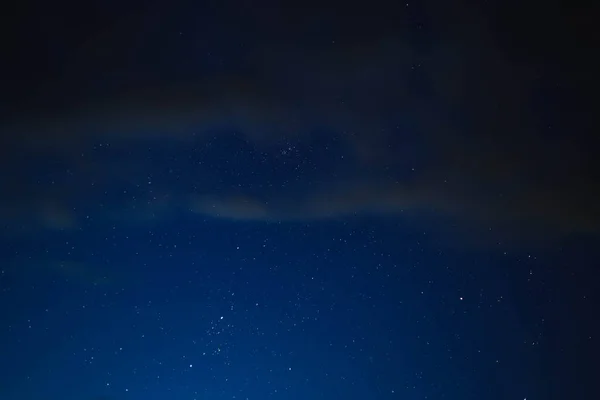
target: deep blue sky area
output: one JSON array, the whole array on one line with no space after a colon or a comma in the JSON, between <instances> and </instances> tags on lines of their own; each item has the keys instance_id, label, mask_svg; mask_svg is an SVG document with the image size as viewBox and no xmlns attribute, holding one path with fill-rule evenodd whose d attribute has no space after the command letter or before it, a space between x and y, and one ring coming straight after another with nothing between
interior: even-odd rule
<instances>
[{"instance_id":1,"label":"deep blue sky area","mask_svg":"<svg viewBox=\"0 0 600 400\"><path fill-rule=\"evenodd\" d=\"M584 371L559 371L557 361L570 359L579 339L584 346L586 325L571 319L568 307L585 306L591 287L579 287L577 292L554 288L570 266L552 259L553 255L490 251L474 254L444 250L397 222L354 219L316 224L235 224L216 221L176 221L159 229L99 228L85 235L45 237L35 245L18 249L23 269L2 274L3 330L3 360L13 360L5 373L9 398L124 398L140 399L185 398L390 398L549 398L553 389L591 375ZM76 265L63 270L56 265L46 272L39 263L66 260ZM562 383L545 381L546 375L560 372ZM27 260L29 254L37 254L38 260Z\"/></svg>"},{"instance_id":2,"label":"deep blue sky area","mask_svg":"<svg viewBox=\"0 0 600 400\"><path fill-rule=\"evenodd\" d=\"M504 400L593 399L598 329L596 316L600 215L597 143L591 127L595 45L589 9L574 4L443 1L347 3L275 2L107 1L76 4L63 0L51 4L26 1L1 15L3 73L0 77L0 400Z\"/></svg>"}]
</instances>

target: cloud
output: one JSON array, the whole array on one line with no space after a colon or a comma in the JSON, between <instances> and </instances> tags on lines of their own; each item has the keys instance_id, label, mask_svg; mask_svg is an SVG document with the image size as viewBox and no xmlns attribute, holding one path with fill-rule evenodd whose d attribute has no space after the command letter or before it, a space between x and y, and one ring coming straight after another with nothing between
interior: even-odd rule
<instances>
[{"instance_id":1,"label":"cloud","mask_svg":"<svg viewBox=\"0 0 600 400\"><path fill-rule=\"evenodd\" d=\"M500 195L495 198L486 198L476 193L456 192L450 183L445 190L439 185L408 187L393 183L377 185L353 182L305 194L302 198L293 197L277 198L267 201L245 196L200 197L193 200L190 209L195 213L223 219L265 221L306 221L351 216L365 213L379 216L432 215L464 225L471 226L474 233L494 229L504 234L517 231L524 235L531 234L544 235L577 233L598 234L598 208L590 204L568 204L569 199L552 193L533 191L504 199ZM574 201L581 201L580 194L576 194Z\"/></svg>"},{"instance_id":2,"label":"cloud","mask_svg":"<svg viewBox=\"0 0 600 400\"><path fill-rule=\"evenodd\" d=\"M536 94L535 65L517 63L493 45L481 27L466 19L460 26L439 22L440 39L423 48L398 35L381 32L343 43L318 46L309 50L291 42L249 43L242 70L201 74L184 80L154 79L100 95L93 91L41 112L30 109L15 111L11 122L2 126L2 151L14 175L6 178L10 195L0 199L1 215L14 226L26 221L46 228L79 229L86 214L100 213L110 220L143 223L171 218L179 212L242 221L291 221L333 218L363 213L385 216L427 214L448 218L485 229L501 227L542 237L549 234L596 233L600 224L600 198L592 171L596 162L582 134L555 136L541 124ZM34 182L30 167L32 159L48 170L71 171L78 179L43 177ZM41 102L51 103L76 82L68 79L46 87ZM163 149L170 159L159 164L144 149ZM240 141L211 151L212 144L234 136ZM250 160L233 173L228 172L238 160L251 153ZM235 177L243 175L253 179L252 185ZM296 148L303 149L297 159L292 156ZM181 167L184 172L166 174ZM264 164L273 165L266 174ZM273 185L274 175L282 181ZM97 78L90 72L88 82Z\"/></svg>"},{"instance_id":3,"label":"cloud","mask_svg":"<svg viewBox=\"0 0 600 400\"><path fill-rule=\"evenodd\" d=\"M217 218L221 218L237 220L255 220L264 221L272 219L277 219L277 213L270 209L267 204L263 203L257 199L244 196L235 196L224 198L219 198L215 196L196 196L190 202L190 210L194 213L211 216Z\"/></svg>"}]
</instances>

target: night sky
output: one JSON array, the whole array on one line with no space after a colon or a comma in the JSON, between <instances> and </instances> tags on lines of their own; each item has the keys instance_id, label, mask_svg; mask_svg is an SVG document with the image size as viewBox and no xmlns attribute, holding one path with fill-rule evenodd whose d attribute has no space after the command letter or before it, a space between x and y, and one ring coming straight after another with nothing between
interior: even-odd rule
<instances>
[{"instance_id":1,"label":"night sky","mask_svg":"<svg viewBox=\"0 0 600 400\"><path fill-rule=\"evenodd\" d=\"M0 400L237 400L591 399L598 357L597 284L600 220L598 145L591 129L598 35L593 32L591 10L566 3L438 1L409 2L127 1L21 2L2 12L0 98Z\"/></svg>"}]
</instances>

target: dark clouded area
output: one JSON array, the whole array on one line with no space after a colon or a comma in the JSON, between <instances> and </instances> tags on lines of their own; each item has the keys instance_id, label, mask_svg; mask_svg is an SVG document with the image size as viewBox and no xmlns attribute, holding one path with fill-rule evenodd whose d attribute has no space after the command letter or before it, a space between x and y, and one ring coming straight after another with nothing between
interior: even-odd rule
<instances>
[{"instance_id":1,"label":"dark clouded area","mask_svg":"<svg viewBox=\"0 0 600 400\"><path fill-rule=\"evenodd\" d=\"M593 173L595 148L590 140L586 107L575 88L590 72L584 66L574 74L558 74L563 65L552 58L552 52L535 53L544 34L549 36L558 11L548 6L539 25L548 31L517 40L519 20L503 34L503 7L499 5L494 18L481 18L490 11L480 7L447 8L425 4L364 11L361 7L326 8L315 14L290 7L208 6L192 15L151 4L106 17L101 5L89 14L90 22L72 21L58 8L40 10L38 32L22 32L26 40L37 41L49 24L65 24L36 45L46 50L32 55L15 49L15 59L20 60L8 81L2 124L3 191L0 212L9 232L80 228L89 214L108 219L155 223L179 215L261 221L310 220L366 213L385 216L428 215L474 232L497 230L514 237L515 232L536 239L570 234L596 233L600 222L600 203ZM565 52L574 36L556 40L557 51ZM49 23L44 12L54 16Z\"/></svg>"}]
</instances>

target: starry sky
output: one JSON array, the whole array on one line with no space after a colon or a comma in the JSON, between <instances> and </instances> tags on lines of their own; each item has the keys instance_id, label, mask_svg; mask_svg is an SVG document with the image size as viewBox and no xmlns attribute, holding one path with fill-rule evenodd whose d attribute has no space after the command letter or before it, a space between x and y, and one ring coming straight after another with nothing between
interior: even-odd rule
<instances>
[{"instance_id":1,"label":"starry sky","mask_svg":"<svg viewBox=\"0 0 600 400\"><path fill-rule=\"evenodd\" d=\"M593 354L598 338L593 310L600 221L600 198L591 112L596 41L589 9L559 3L469 2L354 3L249 1L108 1L40 3L28 0L8 10L1 32L5 74L0 79L0 398L5 400L430 399L592 399Z\"/></svg>"}]
</instances>

